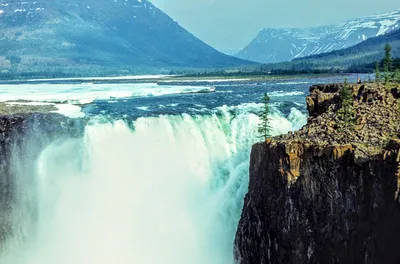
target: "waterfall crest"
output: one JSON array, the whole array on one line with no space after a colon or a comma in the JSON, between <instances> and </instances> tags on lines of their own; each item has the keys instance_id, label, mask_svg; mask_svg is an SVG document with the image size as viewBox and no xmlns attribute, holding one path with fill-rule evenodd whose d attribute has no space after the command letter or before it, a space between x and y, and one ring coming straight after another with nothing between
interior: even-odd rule
<instances>
[{"instance_id":1,"label":"waterfall crest","mask_svg":"<svg viewBox=\"0 0 400 264\"><path fill-rule=\"evenodd\" d=\"M5 249L0 258L0 262L6 264L39 264L136 263L143 264L180 263L209 264L233 263L233 241L248 185L249 154L252 144L258 141L256 130L259 120L256 115L246 112L235 114L227 110L213 115L176 115L140 118L134 121L133 127L120 120L105 121L94 118L86 127L83 138L69 138L52 142L40 155L34 168L35 182L24 189L35 195L20 194L17 211L28 207L24 203L35 204L35 212L29 212L23 223L27 232L22 235L15 234L6 241ZM305 116L294 108L287 119L277 112L272 114L273 135L295 129L305 121ZM23 178L25 171L19 170L19 178ZM16 158L14 166L20 167Z\"/></svg>"}]
</instances>

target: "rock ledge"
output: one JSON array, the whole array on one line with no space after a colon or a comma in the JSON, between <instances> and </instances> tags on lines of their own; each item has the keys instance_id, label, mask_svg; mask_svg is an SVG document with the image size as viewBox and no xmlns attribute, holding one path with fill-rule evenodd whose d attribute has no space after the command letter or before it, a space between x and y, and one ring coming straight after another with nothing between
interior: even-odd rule
<instances>
[{"instance_id":1,"label":"rock ledge","mask_svg":"<svg viewBox=\"0 0 400 264\"><path fill-rule=\"evenodd\" d=\"M351 85L354 98L353 104L356 114L356 120L354 131L346 132L341 131L338 113L340 106L339 94L342 84L312 85L307 103L310 116L307 125L295 133L279 136L253 146L251 155L249 191L245 198L244 206L235 241L235 257L240 264L267 263L400 263L400 252L397 248L397 242L400 236L400 213L399 194L400 172L400 133L399 88L388 89L379 84Z\"/></svg>"}]
</instances>

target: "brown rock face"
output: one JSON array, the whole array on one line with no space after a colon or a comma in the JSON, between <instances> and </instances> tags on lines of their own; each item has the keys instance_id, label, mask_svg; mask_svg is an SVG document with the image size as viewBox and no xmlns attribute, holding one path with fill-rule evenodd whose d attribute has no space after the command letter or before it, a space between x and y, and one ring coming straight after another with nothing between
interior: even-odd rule
<instances>
[{"instance_id":1,"label":"brown rock face","mask_svg":"<svg viewBox=\"0 0 400 264\"><path fill-rule=\"evenodd\" d=\"M338 91L342 88L342 84L326 84L324 85L314 85L310 87L310 96L306 97L307 108L309 112L310 116L317 116L327 111L330 106L339 101Z\"/></svg>"},{"instance_id":2,"label":"brown rock face","mask_svg":"<svg viewBox=\"0 0 400 264\"><path fill-rule=\"evenodd\" d=\"M399 202L400 170L400 141L396 138L399 133L399 112L397 101L390 90L378 85L369 84L360 86L352 86L354 94L354 105L360 125L357 131L352 132L348 141L336 127L337 119L336 112L339 100L337 93L341 86L337 85L315 86L311 87L311 95L307 100L310 113L309 123L294 135L285 135L271 139L268 143L260 143L253 146L251 157L249 190L245 198L244 206L235 241L235 256L239 264L270 263L346 263L385 264L400 263L400 253L397 242L400 236L400 206Z\"/></svg>"},{"instance_id":3,"label":"brown rock face","mask_svg":"<svg viewBox=\"0 0 400 264\"><path fill-rule=\"evenodd\" d=\"M353 105L356 116L354 122L355 129L346 133L341 133L339 125L340 121L337 112L340 107L339 91L342 87L342 84L328 84L324 85L315 85L310 88L310 96L307 97L307 106L310 116L308 124L295 134L288 137L295 138L321 145L340 145L350 141L354 143L362 143L371 147L375 146L381 148L383 144L390 138L399 136L400 128L400 114L398 100L394 95L399 88L388 89L381 84L350 85L353 92L354 101Z\"/></svg>"}]
</instances>

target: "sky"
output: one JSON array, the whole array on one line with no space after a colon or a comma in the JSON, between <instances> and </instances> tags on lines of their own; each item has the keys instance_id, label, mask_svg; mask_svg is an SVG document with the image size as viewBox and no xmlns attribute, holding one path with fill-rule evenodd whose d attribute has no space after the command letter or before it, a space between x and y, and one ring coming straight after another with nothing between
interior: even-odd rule
<instances>
[{"instance_id":1,"label":"sky","mask_svg":"<svg viewBox=\"0 0 400 264\"><path fill-rule=\"evenodd\" d=\"M339 24L349 19L392 11L400 8L400 0L394 0L282 0L148 0L170 16L182 26L197 37L214 47L222 51L233 49L240 49L246 46L257 34L262 29L268 27L274 28L279 27L305 27L335 24Z\"/></svg>"}]
</instances>

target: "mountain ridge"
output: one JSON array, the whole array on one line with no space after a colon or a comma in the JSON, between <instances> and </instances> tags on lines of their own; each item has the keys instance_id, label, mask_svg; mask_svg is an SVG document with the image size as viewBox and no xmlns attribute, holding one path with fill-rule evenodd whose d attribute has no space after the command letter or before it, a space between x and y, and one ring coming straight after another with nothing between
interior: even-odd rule
<instances>
[{"instance_id":1,"label":"mountain ridge","mask_svg":"<svg viewBox=\"0 0 400 264\"><path fill-rule=\"evenodd\" d=\"M383 35L400 27L400 10L396 10L391 12L348 20L340 25L332 25L310 28L298 29L300 28L289 28L277 29L269 28L261 30L255 39L245 47L242 51L237 54L239 58L252 60L264 63L273 63L287 61L300 57L304 57L346 48L357 44L370 38Z\"/></svg>"},{"instance_id":2,"label":"mountain ridge","mask_svg":"<svg viewBox=\"0 0 400 264\"><path fill-rule=\"evenodd\" d=\"M0 0L0 71L17 73L33 71L58 71L67 72L86 71L96 75L109 71L114 72L131 72L154 69L158 71L173 68L188 68L231 67L251 64L252 63L223 54L192 35L166 14L146 0L107 0L97 1L93 0L69 1L30 0L23 2L9 2L5 0Z\"/></svg>"},{"instance_id":3,"label":"mountain ridge","mask_svg":"<svg viewBox=\"0 0 400 264\"><path fill-rule=\"evenodd\" d=\"M318 54L302 58L295 59L290 63L307 63L329 67L348 67L353 65L372 64L382 60L384 56L384 47L386 44L390 44L392 48L391 53L393 57L400 57L400 29L399 29L374 38L368 39L354 46L345 49L332 51L327 53Z\"/></svg>"}]
</instances>

